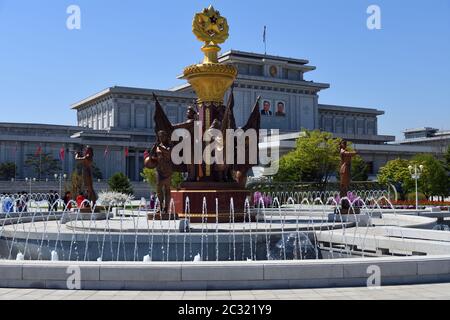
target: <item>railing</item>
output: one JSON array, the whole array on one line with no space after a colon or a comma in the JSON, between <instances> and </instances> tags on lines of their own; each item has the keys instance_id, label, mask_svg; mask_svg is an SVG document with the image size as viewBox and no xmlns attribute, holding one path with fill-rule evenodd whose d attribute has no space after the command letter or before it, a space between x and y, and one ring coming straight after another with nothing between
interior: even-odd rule
<instances>
[{"instance_id":1,"label":"railing","mask_svg":"<svg viewBox=\"0 0 450 320\"><path fill-rule=\"evenodd\" d=\"M331 198L335 198L339 202L340 195L339 188L339 183L334 182L328 183L326 185L318 183L297 183L261 182L254 181L247 184L247 188L255 194L258 193L257 197L261 196L270 199L278 198L282 204L286 204L290 198L297 202L307 199L312 204L316 199L320 199L325 202ZM364 201L370 198L375 198L386 197L390 199L392 194L396 194L394 189L393 191L391 186L381 184L377 182L351 182L349 189L350 197L359 197Z\"/></svg>"},{"instance_id":2,"label":"railing","mask_svg":"<svg viewBox=\"0 0 450 320\"><path fill-rule=\"evenodd\" d=\"M335 182L330 182L325 185L323 183L301 182L260 182L256 181L250 182L247 186L251 191L270 192L279 191L292 192L306 192L317 191L326 192L335 191L339 190L339 183ZM361 191L372 190L382 190L389 191L389 186L375 182L369 181L371 182L352 182L350 185L349 190Z\"/></svg>"}]
</instances>

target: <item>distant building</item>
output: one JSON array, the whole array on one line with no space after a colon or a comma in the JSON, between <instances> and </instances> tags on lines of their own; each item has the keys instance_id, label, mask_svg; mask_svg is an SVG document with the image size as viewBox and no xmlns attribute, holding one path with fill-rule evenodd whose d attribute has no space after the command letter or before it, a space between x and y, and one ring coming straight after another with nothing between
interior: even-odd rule
<instances>
[{"instance_id":1,"label":"distant building","mask_svg":"<svg viewBox=\"0 0 450 320\"><path fill-rule=\"evenodd\" d=\"M155 141L153 116L155 108L152 93L157 95L169 118L174 123L185 121L186 107L194 102L195 94L188 83L169 90L160 90L120 87L110 87L71 106L77 112L77 126L63 126L53 125L0 123L0 163L8 161L15 162L18 168L17 178L33 177L33 172L25 166L27 156L36 152L40 146L44 152L50 152L57 159L61 148L66 149L66 157L62 162L63 172L70 173L74 168L73 152L82 146L88 144L94 148L94 161L106 179L116 172L124 172L134 181L140 180L140 173L143 167L143 154ZM418 152L429 152L433 147L409 146L403 144L401 148L388 144L396 139L392 136L378 134L378 118L385 112L371 108L319 104L319 92L329 88L329 84L305 80L305 74L316 69L306 60L266 55L237 51L228 51L219 58L220 63L235 65L240 72L235 82L235 116L238 127L244 125L258 96L262 97L261 108L265 107L271 112L262 112L262 129L279 129L281 134L286 134L291 138L304 129L312 130L319 129L354 142L359 152L369 164L373 173L389 159L399 156L408 156Z\"/></svg>"},{"instance_id":2,"label":"distant building","mask_svg":"<svg viewBox=\"0 0 450 320\"><path fill-rule=\"evenodd\" d=\"M409 129L404 131L405 140L398 142L403 145L430 146L436 148L436 153L445 153L450 146L450 130L442 131L438 129L427 127L423 127L425 128Z\"/></svg>"}]
</instances>

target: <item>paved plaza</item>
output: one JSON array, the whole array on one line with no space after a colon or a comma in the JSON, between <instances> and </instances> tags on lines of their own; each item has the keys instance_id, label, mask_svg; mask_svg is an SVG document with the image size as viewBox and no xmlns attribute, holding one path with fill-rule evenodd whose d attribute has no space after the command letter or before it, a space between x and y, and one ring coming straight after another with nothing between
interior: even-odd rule
<instances>
[{"instance_id":1,"label":"paved plaza","mask_svg":"<svg viewBox=\"0 0 450 320\"><path fill-rule=\"evenodd\" d=\"M26 289L0 289L0 300L178 300L298 300L416 300L450 300L450 283L443 283L441 284L409 285L403 286L386 286L378 289L358 288L337 288L315 289L281 290L263 290L221 291L89 291L81 290L77 291L61 290Z\"/></svg>"}]
</instances>

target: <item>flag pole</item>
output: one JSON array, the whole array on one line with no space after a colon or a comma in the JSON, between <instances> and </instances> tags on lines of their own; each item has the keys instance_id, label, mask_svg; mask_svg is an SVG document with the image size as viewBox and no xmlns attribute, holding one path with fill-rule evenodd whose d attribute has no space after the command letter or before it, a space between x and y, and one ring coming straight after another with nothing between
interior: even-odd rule
<instances>
[{"instance_id":1,"label":"flag pole","mask_svg":"<svg viewBox=\"0 0 450 320\"><path fill-rule=\"evenodd\" d=\"M17 178L17 141L15 145L15 150L14 155L15 153L15 158L14 165L15 163L14 172L14 180L18 179Z\"/></svg>"},{"instance_id":2,"label":"flag pole","mask_svg":"<svg viewBox=\"0 0 450 320\"><path fill-rule=\"evenodd\" d=\"M41 155L42 153L42 149L39 149L39 181L41 181L42 167L42 159Z\"/></svg>"},{"instance_id":3,"label":"flag pole","mask_svg":"<svg viewBox=\"0 0 450 320\"><path fill-rule=\"evenodd\" d=\"M265 25L264 27L263 38L265 53L266 56L267 54L267 40L266 42L267 38L266 40L267 33L266 35L267 31L267 27Z\"/></svg>"}]
</instances>

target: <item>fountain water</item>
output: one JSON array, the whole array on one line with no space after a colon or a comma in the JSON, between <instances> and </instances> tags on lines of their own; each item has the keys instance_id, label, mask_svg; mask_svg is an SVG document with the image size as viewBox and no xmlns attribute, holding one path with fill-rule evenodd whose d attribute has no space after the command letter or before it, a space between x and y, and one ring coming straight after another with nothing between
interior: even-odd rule
<instances>
[{"instance_id":1,"label":"fountain water","mask_svg":"<svg viewBox=\"0 0 450 320\"><path fill-rule=\"evenodd\" d=\"M263 195L246 200L243 205L245 217L240 223L235 220L235 201L231 197L229 201L229 218L226 223L220 223L220 200L216 197L211 205L204 196L201 222L191 223L190 198L185 198L185 218L181 221L177 220L174 201L170 205L170 221L155 220L155 213L160 204L156 198L156 208L143 211L130 202L119 205L112 204L105 208L106 214L100 217L94 206L91 213L83 212L73 202L66 206L52 206L49 211L43 209L45 200L35 201L46 197L34 195L25 203L16 202L18 208L28 207L26 211L2 213L0 236L0 257L7 260L22 254L26 260L80 261L130 261L137 262L145 257L144 261L198 261L199 256L202 261L299 260L359 256L390 255L399 254L401 250L391 251L384 249L375 253L373 246L385 234L383 241L393 245L401 241L406 245L407 239L403 236L404 216L392 206L390 210L380 208L390 201L387 197L372 198L373 193L366 193L367 198L357 197L351 199L351 207L358 206L362 214L343 215L339 210L339 204L334 194L323 202L324 193L310 192L297 203L298 194L290 193ZM398 228L394 236L387 235L383 228ZM362 224L364 216L369 218L376 223ZM204 219L214 211L215 220ZM82 206L92 206L86 200Z\"/></svg>"}]
</instances>

